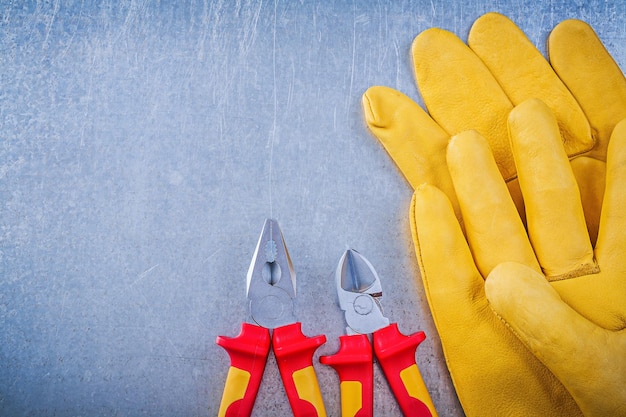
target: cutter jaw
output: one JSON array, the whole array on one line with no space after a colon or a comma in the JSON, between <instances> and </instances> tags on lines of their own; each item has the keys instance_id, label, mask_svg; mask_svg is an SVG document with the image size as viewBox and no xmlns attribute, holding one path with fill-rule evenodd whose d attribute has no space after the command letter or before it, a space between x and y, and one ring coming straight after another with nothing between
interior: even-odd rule
<instances>
[{"instance_id":1,"label":"cutter jaw","mask_svg":"<svg viewBox=\"0 0 626 417\"><path fill-rule=\"evenodd\" d=\"M266 328L271 329L296 322L294 311L294 301L296 294L296 275L279 226L275 219L266 219L257 244L247 275L247 296L249 321Z\"/></svg>"},{"instance_id":2,"label":"cutter jaw","mask_svg":"<svg viewBox=\"0 0 626 417\"><path fill-rule=\"evenodd\" d=\"M356 250L348 249L340 259L335 276L340 307L345 313L345 319L348 326L346 330L348 334L370 334L389 325L389 321L383 314L382 307L379 300L382 296L382 288L379 277L371 263Z\"/></svg>"}]
</instances>

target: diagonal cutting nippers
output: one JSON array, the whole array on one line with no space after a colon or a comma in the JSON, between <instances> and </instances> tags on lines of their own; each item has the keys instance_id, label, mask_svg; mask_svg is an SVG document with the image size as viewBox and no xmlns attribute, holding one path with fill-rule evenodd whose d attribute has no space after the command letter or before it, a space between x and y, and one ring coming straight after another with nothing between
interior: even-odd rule
<instances>
[{"instance_id":1,"label":"diagonal cutting nippers","mask_svg":"<svg viewBox=\"0 0 626 417\"><path fill-rule=\"evenodd\" d=\"M392 323L384 316L380 300L382 296L382 288L379 277L372 265L362 254L350 248L342 256L336 270L335 277L340 307L344 312L347 324L346 335L340 336L340 348L336 354L319 358L321 362L334 368L339 375L342 407L342 417L373 417L373 358L375 354L404 416L437 417L436 411L416 363L415 354L417 347L425 338L424 332L418 332L408 336L401 334L396 323Z\"/></svg>"}]
</instances>

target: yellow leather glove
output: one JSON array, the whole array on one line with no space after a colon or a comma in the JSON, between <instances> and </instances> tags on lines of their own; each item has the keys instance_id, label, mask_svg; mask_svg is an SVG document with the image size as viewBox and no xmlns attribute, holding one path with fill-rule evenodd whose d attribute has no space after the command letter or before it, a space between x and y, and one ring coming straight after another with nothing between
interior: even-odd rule
<instances>
[{"instance_id":1,"label":"yellow leather glove","mask_svg":"<svg viewBox=\"0 0 626 417\"><path fill-rule=\"evenodd\" d=\"M448 162L466 225L467 245L458 231L454 237L445 236L432 229L431 222L443 223L443 227L452 228L456 223L451 214L438 214L425 206L435 199L421 191L416 191L415 231L421 254L424 274L434 274L430 292L444 293L452 287L463 288L463 283L449 283L449 287L439 279L447 274L472 277L465 283L472 294L483 294L479 275L487 278L483 288L491 307L521 341L562 382L586 416L626 416L626 256L626 125L626 118L616 126L610 139L606 172L606 185L597 243L593 249L586 229L580 197L574 174L562 146L555 117L541 101L532 99L517 106L509 118L512 148L526 207L528 223L527 236L502 184L495 186L501 180L493 169L468 173L477 163L495 165L484 141L476 135L455 138L448 151ZM455 258L467 261L454 265L450 258L442 259L441 251L454 245L457 252ZM450 303L448 299L432 300L436 303ZM430 186L431 194L443 195ZM472 271L472 259L478 269Z\"/></svg>"},{"instance_id":2,"label":"yellow leather glove","mask_svg":"<svg viewBox=\"0 0 626 417\"><path fill-rule=\"evenodd\" d=\"M364 111L369 128L380 140L412 186L417 188L411 215L414 232L421 217L420 210L436 212L449 203L460 220L461 212L447 166L446 149L450 135L472 128L484 134L488 139L487 155L494 151L496 163L492 168L508 180L507 185L520 213L525 213L506 129L506 118L513 106L528 97L542 97L558 115L564 146L570 157L579 156L571 165L580 163L579 180L592 238L596 230L601 196L604 189L604 158L609 133L625 106L626 89L623 76L591 29L582 22L566 21L556 28L550 38L550 54L555 68L559 69L559 56L574 62L563 64L559 74L583 104L584 114L551 67L515 25L501 15L487 14L475 23L470 34L470 49L451 33L432 28L416 38L413 48L416 76L430 116L404 94L385 87L372 87L363 96ZM431 310L441 337L445 355L459 397L467 415L576 415L580 413L572 398L558 381L488 312L482 277L497 264L492 262L465 277L459 277L454 268L444 268L463 246L462 234L452 239L453 233L440 222L430 222L436 217L424 215L423 229L448 239L450 246L441 251L424 252L416 233L416 249ZM498 246L477 257L483 263L490 259L503 260L506 253L518 253L517 261L527 265L534 256L527 242L509 239L510 229ZM430 186L418 187L423 183L434 184L449 198L436 197L420 199L420 195L435 193ZM554 278L563 278L571 271L557 267L546 272ZM491 201L489 186L485 188L484 202ZM605 103L612 108L604 117L601 108ZM475 259L470 256L459 262L472 265ZM587 268L593 269L593 263L581 265L578 273ZM470 170L483 169L482 163L476 163ZM523 231L523 225L516 225L518 237ZM507 58L498 61L498 52ZM504 214L496 210L496 217ZM587 127L591 120L593 129Z\"/></svg>"},{"instance_id":3,"label":"yellow leather glove","mask_svg":"<svg viewBox=\"0 0 626 417\"><path fill-rule=\"evenodd\" d=\"M509 330L490 309L485 292L484 278L497 265L506 260L528 265L540 274L541 269L526 235L524 226L512 201L486 140L475 131L467 131L453 137L447 149L447 162L465 224L466 239L449 200L443 192L433 185L423 184L416 188L412 202L410 219L416 251L427 298L440 336L447 364L460 401L467 416L580 416L581 412L571 395L559 381Z\"/></svg>"},{"instance_id":4,"label":"yellow leather glove","mask_svg":"<svg viewBox=\"0 0 626 417\"><path fill-rule=\"evenodd\" d=\"M555 28L549 37L549 53L552 67L515 24L501 14L489 13L477 19L472 27L466 45L451 32L435 28L424 31L413 42L412 53L416 79L429 114L400 92L384 87L370 87L363 96L363 104L367 125L383 144L413 188L425 181L436 185L450 198L458 218L459 211L445 163L445 147L449 137L472 128L485 136L495 156L498 167L523 218L523 205L506 130L506 117L514 106L529 98L536 97L546 102L557 116L566 152L572 158L578 156L572 162L581 191L587 224L593 242L596 236L604 183L604 162L610 133L626 110L626 82L620 70L588 24L574 20L564 21Z\"/></svg>"},{"instance_id":5,"label":"yellow leather glove","mask_svg":"<svg viewBox=\"0 0 626 417\"><path fill-rule=\"evenodd\" d=\"M445 355L460 401L468 415L579 415L580 411L563 385L490 314L484 291L483 277L510 253L516 253L515 261L528 265L535 256L527 241L518 239L525 233L523 225L511 226L515 233L505 228L498 246L475 258L468 251L460 227L453 225L454 215L461 219L461 210L447 165L446 153L449 137L472 128L486 135L485 155L496 154L490 170L509 180L507 185L520 213L524 216L524 207L506 131L506 119L511 109L526 98L538 96L544 99L559 117L561 134L569 157L579 156L571 163L578 177L592 242L596 233L604 181L604 155L609 134L625 106L626 88L623 76L591 29L580 21L565 21L555 29L550 40L550 55L560 78L515 25L501 15L487 14L477 21L470 32L470 45L488 55L490 51L510 55L499 62L483 61L475 52L449 32L431 28L416 38L413 48L416 77L430 115L402 93L385 87L372 87L363 95L363 108L368 125L384 146L416 191L411 216L418 258L430 307L441 338ZM556 267L546 271L553 278L565 278L571 271L558 265L562 258L555 258ZM510 70L518 71L516 82L508 81L513 90L503 88L507 85L506 76L495 79L499 64L504 75ZM464 169L468 179L486 169L482 162L476 162ZM481 199L497 209L498 202L489 203L493 185L482 185ZM448 151L461 150L465 140L455 140ZM593 269L593 264L584 263L575 268L578 273ZM535 262L537 272L549 264ZM603 117L602 104L612 108ZM494 210L494 218L505 215L503 211ZM571 62L559 65L559 55ZM583 118L575 102L582 102ZM422 245L430 239L437 245ZM460 137L477 135L468 131ZM489 49L489 29L493 30ZM474 260L483 264L479 269ZM563 88L562 78L569 88Z\"/></svg>"}]
</instances>

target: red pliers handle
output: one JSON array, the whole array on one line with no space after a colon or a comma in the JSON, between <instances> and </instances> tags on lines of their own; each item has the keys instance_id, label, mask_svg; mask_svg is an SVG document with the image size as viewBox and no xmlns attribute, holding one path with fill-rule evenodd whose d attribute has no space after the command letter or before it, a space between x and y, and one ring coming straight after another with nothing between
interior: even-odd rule
<instances>
[{"instance_id":1,"label":"red pliers handle","mask_svg":"<svg viewBox=\"0 0 626 417\"><path fill-rule=\"evenodd\" d=\"M375 332L373 336L374 351L389 384L405 416L426 417L432 417L437 416L434 405L426 387L415 360L416 349L425 338L425 333L420 331L409 336L403 335L399 330L395 322L388 326Z\"/></svg>"},{"instance_id":2,"label":"red pliers handle","mask_svg":"<svg viewBox=\"0 0 626 417\"><path fill-rule=\"evenodd\" d=\"M219 417L250 416L259 388L269 352L270 346L270 333L268 329L243 322L240 334L233 338L222 336L217 336L216 343L227 351L230 357L231 364L228 373L218 414Z\"/></svg>"},{"instance_id":3,"label":"red pliers handle","mask_svg":"<svg viewBox=\"0 0 626 417\"><path fill-rule=\"evenodd\" d=\"M357 334L340 336L340 347L338 352L333 355L320 357L320 362L333 367L339 376L340 382L342 417L373 417L373 350L367 335Z\"/></svg>"},{"instance_id":4,"label":"red pliers handle","mask_svg":"<svg viewBox=\"0 0 626 417\"><path fill-rule=\"evenodd\" d=\"M349 335L340 337L340 349L336 354L319 358L322 363L333 367L339 375L341 389L342 417L373 417L373 363L372 350L378 360L400 408L405 416L426 417L438 416L415 361L415 353L418 346L426 337L422 331L407 337L399 332L397 324L393 323L373 333L373 350L367 335Z\"/></svg>"},{"instance_id":5,"label":"red pliers handle","mask_svg":"<svg viewBox=\"0 0 626 417\"><path fill-rule=\"evenodd\" d=\"M326 414L316 375L312 365L312 360L315 350L326 341L325 335L308 338L301 332L301 323L297 322L274 329L271 341L281 376L293 413L295 417L325 417ZM218 415L220 417L246 417L251 415L262 377L270 348L270 330L259 326L243 323L240 335L233 338L218 336L216 343L224 348L230 356L231 362Z\"/></svg>"}]
</instances>

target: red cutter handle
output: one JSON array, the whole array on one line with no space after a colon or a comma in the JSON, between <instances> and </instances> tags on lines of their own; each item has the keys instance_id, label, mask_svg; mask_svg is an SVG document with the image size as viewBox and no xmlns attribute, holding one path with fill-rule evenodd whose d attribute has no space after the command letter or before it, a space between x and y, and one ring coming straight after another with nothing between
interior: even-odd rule
<instances>
[{"instance_id":1,"label":"red cutter handle","mask_svg":"<svg viewBox=\"0 0 626 417\"><path fill-rule=\"evenodd\" d=\"M394 323L375 332L373 336L374 351L402 411L405 416L426 417L437 416L434 406L417 366L415 359L415 353L418 346L425 338L424 332L418 332L409 336L403 335L398 329L397 324Z\"/></svg>"},{"instance_id":2,"label":"red cutter handle","mask_svg":"<svg viewBox=\"0 0 626 417\"><path fill-rule=\"evenodd\" d=\"M310 338L305 336L301 330L301 323L297 322L274 329L272 340L273 347L279 369L292 410L295 417L325 417L326 413L321 394L318 381L312 364L312 360L315 350L326 341L326 337L322 335Z\"/></svg>"},{"instance_id":3,"label":"red cutter handle","mask_svg":"<svg viewBox=\"0 0 626 417\"><path fill-rule=\"evenodd\" d=\"M342 417L373 417L373 351L367 335L340 336L340 349L335 355L321 357L319 362L333 367L339 376L340 382L342 413Z\"/></svg>"},{"instance_id":4,"label":"red cutter handle","mask_svg":"<svg viewBox=\"0 0 626 417\"><path fill-rule=\"evenodd\" d=\"M250 416L258 391L266 364L270 346L270 334L268 329L243 322L240 334L233 338L218 336L215 342L227 351L231 360L231 365L227 377L218 415L220 417L245 417Z\"/></svg>"}]
</instances>

